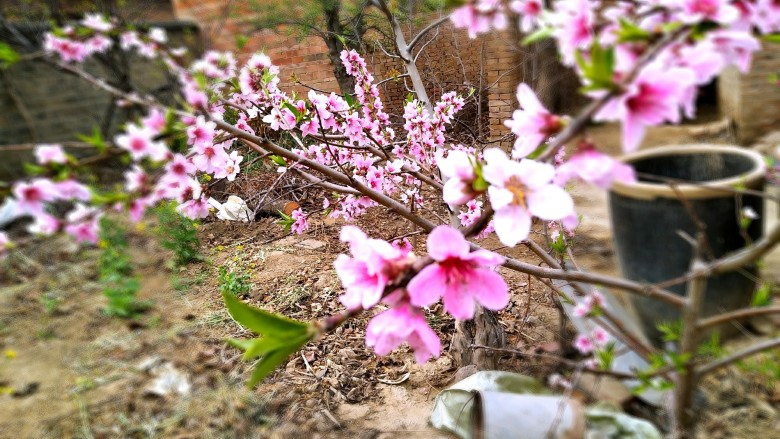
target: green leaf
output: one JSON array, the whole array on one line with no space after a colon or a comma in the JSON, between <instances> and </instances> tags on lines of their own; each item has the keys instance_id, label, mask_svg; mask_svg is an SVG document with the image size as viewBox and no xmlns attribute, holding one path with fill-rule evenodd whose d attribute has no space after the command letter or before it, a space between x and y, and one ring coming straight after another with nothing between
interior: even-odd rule
<instances>
[{"instance_id":1,"label":"green leaf","mask_svg":"<svg viewBox=\"0 0 780 439\"><path fill-rule=\"evenodd\" d=\"M478 192L483 192L487 190L489 186L489 185L485 179L480 175L478 178L473 181L472 186L473 190L477 191Z\"/></svg>"},{"instance_id":2,"label":"green leaf","mask_svg":"<svg viewBox=\"0 0 780 439\"><path fill-rule=\"evenodd\" d=\"M269 354L284 347L289 344L289 340L271 337L255 338L252 344L245 351L243 359L247 360Z\"/></svg>"},{"instance_id":3,"label":"green leaf","mask_svg":"<svg viewBox=\"0 0 780 439\"><path fill-rule=\"evenodd\" d=\"M669 342L679 341L682 333L683 325L682 320L671 322L670 321L658 323L656 327L662 333L662 337L664 341Z\"/></svg>"},{"instance_id":4,"label":"green leaf","mask_svg":"<svg viewBox=\"0 0 780 439\"><path fill-rule=\"evenodd\" d=\"M527 156L528 159L535 159L541 155L543 153L544 153L547 148L548 144L546 143L542 143L541 145L537 147L534 151Z\"/></svg>"},{"instance_id":5,"label":"green leaf","mask_svg":"<svg viewBox=\"0 0 780 439\"><path fill-rule=\"evenodd\" d=\"M298 108L288 101L284 101L282 104L282 107L287 109L295 116L297 121L300 121L301 117L301 113L298 109Z\"/></svg>"},{"instance_id":6,"label":"green leaf","mask_svg":"<svg viewBox=\"0 0 780 439\"><path fill-rule=\"evenodd\" d=\"M613 47L604 48L598 44L594 44L591 48L589 60L585 59L581 52L575 52L575 58L578 65L582 71L589 84L583 89L586 91L591 91L614 88L614 68L615 60Z\"/></svg>"},{"instance_id":7,"label":"green leaf","mask_svg":"<svg viewBox=\"0 0 780 439\"><path fill-rule=\"evenodd\" d=\"M752 301L751 305L754 307L763 307L767 306L772 303L773 289L771 283L766 282L761 284L759 288L755 292Z\"/></svg>"},{"instance_id":8,"label":"green leaf","mask_svg":"<svg viewBox=\"0 0 780 439\"><path fill-rule=\"evenodd\" d=\"M284 158L280 156L275 155L271 155L270 158L273 162L279 166L284 167L288 166Z\"/></svg>"},{"instance_id":9,"label":"green leaf","mask_svg":"<svg viewBox=\"0 0 780 439\"><path fill-rule=\"evenodd\" d=\"M687 368L687 364L690 360L692 358L692 354L690 352L682 353L678 353L670 352L669 355L672 361L673 365L678 372L685 372Z\"/></svg>"},{"instance_id":10,"label":"green leaf","mask_svg":"<svg viewBox=\"0 0 780 439\"><path fill-rule=\"evenodd\" d=\"M780 34L776 33L775 34L771 34L763 35L761 39L767 42L774 43L780 43Z\"/></svg>"},{"instance_id":11,"label":"green leaf","mask_svg":"<svg viewBox=\"0 0 780 439\"><path fill-rule=\"evenodd\" d=\"M553 28L549 27L544 27L535 31L529 35L524 38L521 42L522 45L526 46L546 39L552 37L553 33Z\"/></svg>"},{"instance_id":12,"label":"green leaf","mask_svg":"<svg viewBox=\"0 0 780 439\"><path fill-rule=\"evenodd\" d=\"M9 67L19 61L21 57L12 47L5 43L0 42L0 68L4 69Z\"/></svg>"},{"instance_id":13,"label":"green leaf","mask_svg":"<svg viewBox=\"0 0 780 439\"><path fill-rule=\"evenodd\" d=\"M305 323L287 318L246 304L236 297L230 294L223 293L223 298L230 314L237 322L259 334L266 336L295 335L308 332L309 325Z\"/></svg>"},{"instance_id":14,"label":"green leaf","mask_svg":"<svg viewBox=\"0 0 780 439\"><path fill-rule=\"evenodd\" d=\"M256 363L254 370L250 379L247 384L248 387L253 387L267 376L287 359L292 354L299 350L305 344L309 341L310 336L307 335L291 340L288 344L280 348L269 353Z\"/></svg>"},{"instance_id":15,"label":"green leaf","mask_svg":"<svg viewBox=\"0 0 780 439\"><path fill-rule=\"evenodd\" d=\"M208 79L206 75L201 71L194 71L196 72L192 72L193 79L194 79L200 90L205 90L207 87L208 83Z\"/></svg>"},{"instance_id":16,"label":"green leaf","mask_svg":"<svg viewBox=\"0 0 780 439\"><path fill-rule=\"evenodd\" d=\"M353 108L355 103L356 102L354 97L351 95L347 93L348 94L345 94L343 98L350 108Z\"/></svg>"},{"instance_id":17,"label":"green leaf","mask_svg":"<svg viewBox=\"0 0 780 439\"><path fill-rule=\"evenodd\" d=\"M246 304L230 293L223 292L223 298L230 314L237 322L261 335L261 337L253 340L229 340L230 344L244 351L244 360L259 357L263 357L255 364L253 373L248 383L250 387L255 385L269 374L292 354L297 351L315 335L309 324L286 318Z\"/></svg>"},{"instance_id":18,"label":"green leaf","mask_svg":"<svg viewBox=\"0 0 780 439\"><path fill-rule=\"evenodd\" d=\"M26 174L35 176L44 174L47 171L44 167L33 164L28 162L24 162L23 165Z\"/></svg>"},{"instance_id":19,"label":"green leaf","mask_svg":"<svg viewBox=\"0 0 780 439\"><path fill-rule=\"evenodd\" d=\"M720 341L720 337L718 331L714 331L707 342L703 343L699 346L698 351L699 355L711 356L716 358L722 356L724 352L723 348Z\"/></svg>"},{"instance_id":20,"label":"green leaf","mask_svg":"<svg viewBox=\"0 0 780 439\"><path fill-rule=\"evenodd\" d=\"M566 250L567 244L563 236L563 233L560 233L556 239L556 240L551 242L551 246L552 248L557 254L562 255L564 254Z\"/></svg>"},{"instance_id":21,"label":"green leaf","mask_svg":"<svg viewBox=\"0 0 780 439\"><path fill-rule=\"evenodd\" d=\"M596 351L595 353L599 366L603 370L611 370L615 355L615 342L611 342L602 349Z\"/></svg>"},{"instance_id":22,"label":"green leaf","mask_svg":"<svg viewBox=\"0 0 780 439\"><path fill-rule=\"evenodd\" d=\"M103 137L100 129L98 126L94 126L91 135L78 134L77 138L82 141L93 146L97 149L97 152L101 154L105 152L107 148L107 146Z\"/></svg>"},{"instance_id":23,"label":"green leaf","mask_svg":"<svg viewBox=\"0 0 780 439\"><path fill-rule=\"evenodd\" d=\"M256 339L227 339L227 343L232 346L243 351L250 349L254 343L255 343Z\"/></svg>"},{"instance_id":24,"label":"green leaf","mask_svg":"<svg viewBox=\"0 0 780 439\"><path fill-rule=\"evenodd\" d=\"M637 25L625 19L620 19L620 27L617 36L620 43L648 41L652 35L651 33L641 28Z\"/></svg>"},{"instance_id":25,"label":"green leaf","mask_svg":"<svg viewBox=\"0 0 780 439\"><path fill-rule=\"evenodd\" d=\"M237 50L241 50L245 47L247 43L249 38L245 35L237 35L235 38L235 42Z\"/></svg>"}]
</instances>

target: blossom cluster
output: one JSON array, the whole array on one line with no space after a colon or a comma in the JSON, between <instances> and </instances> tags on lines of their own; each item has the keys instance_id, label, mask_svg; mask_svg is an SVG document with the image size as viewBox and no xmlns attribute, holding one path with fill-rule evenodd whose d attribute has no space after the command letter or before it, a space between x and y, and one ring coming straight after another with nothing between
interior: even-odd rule
<instances>
[{"instance_id":1,"label":"blossom cluster","mask_svg":"<svg viewBox=\"0 0 780 439\"><path fill-rule=\"evenodd\" d=\"M378 87L363 58L354 49L341 52L341 62L355 83L354 93L344 96L312 90L302 97L280 89L280 70L264 53L256 53L240 64L230 52L208 51L190 63L181 49L168 49L165 31L153 27L148 32L122 31L111 20L88 14L79 26L61 28L45 35L44 49L64 63L78 63L108 50L131 50L144 57L160 59L179 82L182 107L168 109L150 98L127 96L132 102L145 104L148 110L139 120L128 123L112 142L128 161L123 192L109 197L76 181L78 162L57 145L39 145L34 152L40 169L36 177L13 184L12 193L18 215L31 217L30 233L47 235L63 231L80 241L96 243L99 217L109 208L124 211L137 222L152 205L173 200L181 213L195 219L209 216L212 181L236 179L248 148L272 159L282 175L295 172L315 182L330 170L342 176L322 204L324 211L350 222L386 198L413 211L434 210L440 200L423 187L441 188L441 198L466 227L491 214L479 236L495 233L503 244L510 247L528 239L534 218L557 223L570 232L578 223L574 203L565 186L575 178L603 188L636 179L631 168L596 149L586 138L567 150L554 142L564 136L572 121L547 109L526 83L517 87L518 108L505 124L517 138L511 151L458 144L446 132L465 102L456 92L443 93L435 103L411 99L404 105L402 134L395 133ZM624 150L638 148L647 127L694 116L697 87L708 82L731 64L745 71L760 42L750 33L780 31L780 8L771 0L644 0L601 5L591 0L557 0L548 8L538 0L470 0L450 15L455 26L467 28L472 37L492 29L506 29L517 16L521 31L551 35L557 43L563 62L573 68L596 104L593 119L622 123ZM472 319L477 304L498 311L509 303L508 285L495 270L505 259L496 253L473 249L460 230L441 224L427 236L427 257L416 257L408 241L385 242L348 225L340 232L351 253L338 256L334 264L345 291L339 301L351 311L388 306L372 318L366 331L367 344L382 356L407 341L420 362L440 354L441 342L425 320L425 310L441 300L445 311L458 319ZM263 148L265 127L284 137L292 147L272 156ZM577 339L577 347L584 353L606 345L608 338L601 330ZM294 233L304 233L310 226L310 216L298 208L288 219ZM595 294L574 312L585 317L597 313L602 299ZM0 233L0 258L10 246L7 236ZM67 206L66 213L57 215L54 203Z\"/></svg>"},{"instance_id":2,"label":"blossom cluster","mask_svg":"<svg viewBox=\"0 0 780 439\"><path fill-rule=\"evenodd\" d=\"M539 0L471 0L450 15L455 27L466 28L471 36L508 26L511 17L519 17L518 25L523 32L550 35L556 42L563 62L575 70L593 98L609 97L595 115L595 120L621 122L623 129L623 146L628 152L640 146L646 128L664 123L678 123L682 117L694 117L697 88L708 83L731 64L744 73L748 70L753 53L760 49L760 44L753 32L768 34L780 30L780 7L770 0L678 0L670 1L644 0L603 5L595 0L557 0L548 9ZM530 89L522 86L517 95L522 109L507 123L518 138L515 152L519 157L529 154L544 140L556 134L562 128L561 119L542 108ZM663 38L671 39L658 53L649 54L653 43Z\"/></svg>"},{"instance_id":3,"label":"blossom cluster","mask_svg":"<svg viewBox=\"0 0 780 439\"><path fill-rule=\"evenodd\" d=\"M470 319L474 317L476 303L492 310L500 310L509 303L508 285L493 269L504 262L504 258L495 253L484 250L471 251L469 244L460 232L447 225L436 227L428 236L427 245L430 262L411 277L406 287L398 287L398 282L411 271L419 260L409 249L393 245L385 241L370 238L353 225L342 228L341 239L349 244L351 256L340 254L335 263L336 271L345 289L340 301L349 309L370 309L382 301L391 308L372 318L367 328L366 341L378 354L385 355L405 341L414 351L418 362L440 355L441 345L438 337L426 323L423 310L442 299L445 310L457 319Z\"/></svg>"},{"instance_id":4,"label":"blossom cluster","mask_svg":"<svg viewBox=\"0 0 780 439\"><path fill-rule=\"evenodd\" d=\"M62 61L79 63L83 62L91 56L107 52L118 43L122 50L128 51L135 49L139 55L149 59L156 58L160 49L167 41L167 35L164 29L157 27L152 27L144 34L130 30L121 33L116 30L116 25L99 14L88 14L78 23L82 26L78 29L71 26L67 26L45 35L43 47L45 51L57 55ZM181 53L182 49L178 49L173 52Z\"/></svg>"}]
</instances>

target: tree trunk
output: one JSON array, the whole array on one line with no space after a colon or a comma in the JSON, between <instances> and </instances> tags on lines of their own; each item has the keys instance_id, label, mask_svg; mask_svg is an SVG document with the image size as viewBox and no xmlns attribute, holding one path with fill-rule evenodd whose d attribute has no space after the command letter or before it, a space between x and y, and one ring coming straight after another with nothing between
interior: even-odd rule
<instances>
[{"instance_id":1,"label":"tree trunk","mask_svg":"<svg viewBox=\"0 0 780 439\"><path fill-rule=\"evenodd\" d=\"M346 70L340 58L341 51L345 48L338 36L343 36L344 32L340 20L340 12L341 0L321 0L326 22L326 34L324 39L328 50L328 55L332 65L333 72L343 95L354 93L355 83L353 77L347 74Z\"/></svg>"},{"instance_id":2,"label":"tree trunk","mask_svg":"<svg viewBox=\"0 0 780 439\"><path fill-rule=\"evenodd\" d=\"M504 331L498 320L496 313L477 306L474 319L469 321L456 321L456 330L450 346L450 354L459 367L475 365L478 370L492 370L497 369L499 356L497 352L485 349L473 349L473 345L501 348L505 347L506 340Z\"/></svg>"},{"instance_id":3,"label":"tree trunk","mask_svg":"<svg viewBox=\"0 0 780 439\"><path fill-rule=\"evenodd\" d=\"M561 114L570 114L577 111L586 101L578 92L580 85L579 80L573 70L561 64L554 41L549 39L534 44L527 53L530 59L526 66L526 78L530 77L532 87L537 94L540 100L551 112Z\"/></svg>"}]
</instances>

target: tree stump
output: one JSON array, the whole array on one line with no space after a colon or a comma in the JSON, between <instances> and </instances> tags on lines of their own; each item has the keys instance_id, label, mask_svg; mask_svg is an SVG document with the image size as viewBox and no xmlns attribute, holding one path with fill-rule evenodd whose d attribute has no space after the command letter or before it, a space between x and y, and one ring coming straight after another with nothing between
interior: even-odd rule
<instances>
[{"instance_id":1,"label":"tree stump","mask_svg":"<svg viewBox=\"0 0 780 439\"><path fill-rule=\"evenodd\" d=\"M479 370L492 370L497 368L500 353L486 349L473 349L471 345L478 345L499 348L505 347L506 341L504 329L500 324L495 312L477 306L474 319L469 321L456 321L456 332L453 336L450 348L450 354L459 367L474 365Z\"/></svg>"}]
</instances>

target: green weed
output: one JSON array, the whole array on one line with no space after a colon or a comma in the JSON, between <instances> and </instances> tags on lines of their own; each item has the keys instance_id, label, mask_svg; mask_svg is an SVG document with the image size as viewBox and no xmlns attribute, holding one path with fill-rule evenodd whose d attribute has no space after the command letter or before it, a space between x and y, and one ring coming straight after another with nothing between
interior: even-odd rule
<instances>
[{"instance_id":1,"label":"green weed","mask_svg":"<svg viewBox=\"0 0 780 439\"><path fill-rule=\"evenodd\" d=\"M202 260L199 249L200 243L197 235L196 222L184 217L177 212L173 204L164 204L159 206L156 210L159 222L157 228L157 233L161 238L161 246L166 249L173 251L174 255L174 266L180 267L189 263Z\"/></svg>"},{"instance_id":2,"label":"green weed","mask_svg":"<svg viewBox=\"0 0 780 439\"><path fill-rule=\"evenodd\" d=\"M150 303L137 301L135 297L140 287L140 281L134 276L133 268L128 251L128 245L125 235L125 230L117 223L106 218L101 219L100 244L103 250L99 260L99 273L104 295L108 300L108 305L103 311L108 315L126 318L131 317L149 308Z\"/></svg>"},{"instance_id":3,"label":"green weed","mask_svg":"<svg viewBox=\"0 0 780 439\"><path fill-rule=\"evenodd\" d=\"M242 297L248 294L252 287L250 280L250 275L246 273L238 271L229 271L224 265L219 268L219 281L220 291L223 293L227 293L238 297Z\"/></svg>"}]
</instances>

